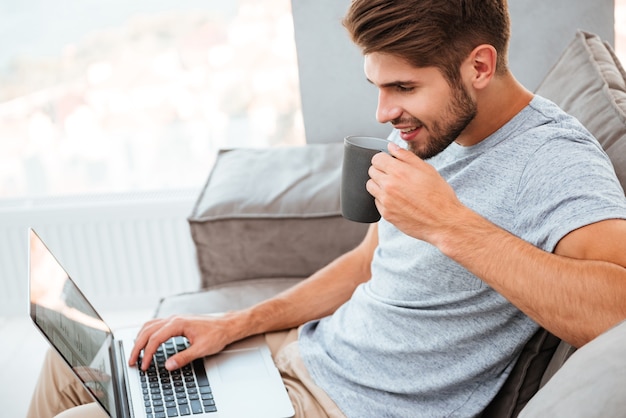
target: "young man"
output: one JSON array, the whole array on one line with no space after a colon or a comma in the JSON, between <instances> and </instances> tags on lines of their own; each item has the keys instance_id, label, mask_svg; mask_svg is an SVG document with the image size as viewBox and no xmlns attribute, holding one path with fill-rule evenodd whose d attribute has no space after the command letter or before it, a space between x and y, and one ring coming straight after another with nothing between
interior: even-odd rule
<instances>
[{"instance_id":1,"label":"young man","mask_svg":"<svg viewBox=\"0 0 626 418\"><path fill-rule=\"evenodd\" d=\"M178 368L195 358L217 352L229 343L250 335L300 327L276 352L276 363L283 373L299 416L476 416L495 397L523 346L541 325L574 346L582 345L626 317L626 240L626 200L611 165L600 146L580 124L543 98L534 96L517 82L507 67L509 21L506 0L354 0L344 21L355 43L364 50L366 78L379 89L378 120L395 127L388 153L373 157L368 186L384 219L372 226L361 244L294 288L252 308L218 318L186 317L153 320L144 325L130 358L133 364L143 349L149 358L158 344L175 335L185 335L193 345L170 361L168 368Z\"/></svg>"}]
</instances>

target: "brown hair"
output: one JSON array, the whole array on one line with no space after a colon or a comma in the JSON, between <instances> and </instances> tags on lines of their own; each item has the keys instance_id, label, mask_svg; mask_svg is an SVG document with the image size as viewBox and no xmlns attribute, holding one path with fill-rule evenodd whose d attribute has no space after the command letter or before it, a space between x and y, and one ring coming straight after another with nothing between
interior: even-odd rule
<instances>
[{"instance_id":1,"label":"brown hair","mask_svg":"<svg viewBox=\"0 0 626 418\"><path fill-rule=\"evenodd\" d=\"M507 52L510 33L510 24L507 0L353 0L343 22L355 44L361 48L364 54L375 52L390 54L402 58L415 67L437 67L451 83L458 83L460 66L474 48L482 44L492 45L498 53L496 72L501 75L507 71Z\"/></svg>"}]
</instances>

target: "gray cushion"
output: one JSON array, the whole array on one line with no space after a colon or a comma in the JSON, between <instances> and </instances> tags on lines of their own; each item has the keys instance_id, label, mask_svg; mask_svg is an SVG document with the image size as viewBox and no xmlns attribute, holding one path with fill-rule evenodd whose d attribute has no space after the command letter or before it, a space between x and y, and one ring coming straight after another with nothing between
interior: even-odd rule
<instances>
[{"instance_id":1,"label":"gray cushion","mask_svg":"<svg viewBox=\"0 0 626 418\"><path fill-rule=\"evenodd\" d=\"M297 283L302 279L286 278L275 278L273 279L256 279L220 284L201 291L180 294L167 297L161 300L155 313L154 317L167 317L173 315L219 313L246 308L275 295Z\"/></svg>"},{"instance_id":2,"label":"gray cushion","mask_svg":"<svg viewBox=\"0 0 626 418\"><path fill-rule=\"evenodd\" d=\"M579 119L600 142L613 162L618 177L623 187L626 187L626 74L610 45L604 42L596 35L579 31L538 88L536 93L553 101L566 111Z\"/></svg>"},{"instance_id":3,"label":"gray cushion","mask_svg":"<svg viewBox=\"0 0 626 418\"><path fill-rule=\"evenodd\" d=\"M306 277L341 254L356 246L365 234L367 226L346 220L340 214L339 194L343 151L342 143L293 147L261 149L240 149L221 152L189 219L192 236L195 244L203 288L235 280L280 277Z\"/></svg>"},{"instance_id":4,"label":"gray cushion","mask_svg":"<svg viewBox=\"0 0 626 418\"><path fill-rule=\"evenodd\" d=\"M625 321L593 340L576 351L552 378L535 396L522 411L518 417L522 418L565 417L572 418L613 417L626 417L626 321Z\"/></svg>"}]
</instances>

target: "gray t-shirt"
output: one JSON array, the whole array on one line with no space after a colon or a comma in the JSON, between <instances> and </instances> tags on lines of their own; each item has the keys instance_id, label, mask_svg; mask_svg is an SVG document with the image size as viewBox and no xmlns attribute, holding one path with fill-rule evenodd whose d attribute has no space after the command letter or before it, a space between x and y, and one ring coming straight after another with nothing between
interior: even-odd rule
<instances>
[{"instance_id":1,"label":"gray t-shirt","mask_svg":"<svg viewBox=\"0 0 626 418\"><path fill-rule=\"evenodd\" d=\"M405 235L384 219L379 224L379 245L373 258L371 279L357 288L351 299L330 316L302 327L299 340L301 355L312 377L348 417L442 417L473 416L481 412L495 395L508 375L523 346L539 327L535 323L482 281L429 244ZM550 253L562 237L579 227L605 219L626 218L626 201L609 160L596 140L576 121L546 99L536 96L528 106L501 129L474 147L462 147L455 143L429 161L451 185L463 203L492 222ZM418 199L424 198L418 190L406 190Z\"/></svg>"}]
</instances>

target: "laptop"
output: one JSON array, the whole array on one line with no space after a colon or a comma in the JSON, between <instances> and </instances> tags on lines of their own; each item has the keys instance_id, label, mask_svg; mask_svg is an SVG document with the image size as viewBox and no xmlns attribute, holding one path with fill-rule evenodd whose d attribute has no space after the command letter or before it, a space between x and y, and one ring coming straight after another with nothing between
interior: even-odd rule
<instances>
[{"instance_id":1,"label":"laptop","mask_svg":"<svg viewBox=\"0 0 626 418\"><path fill-rule=\"evenodd\" d=\"M265 417L270 418L293 417L294 411L279 373L272 360L269 349L262 336L255 336L233 344L218 354L197 360L188 366L170 373L164 369L143 371L134 366L128 366L128 358L139 328L123 328L114 334L35 231L29 229L29 275L30 315L35 325L70 367L96 401L112 418L129 417L155 418L181 416L223 418ZM185 337L176 337L162 344L162 353L156 353L152 364L163 363L168 356L189 346Z\"/></svg>"}]
</instances>

